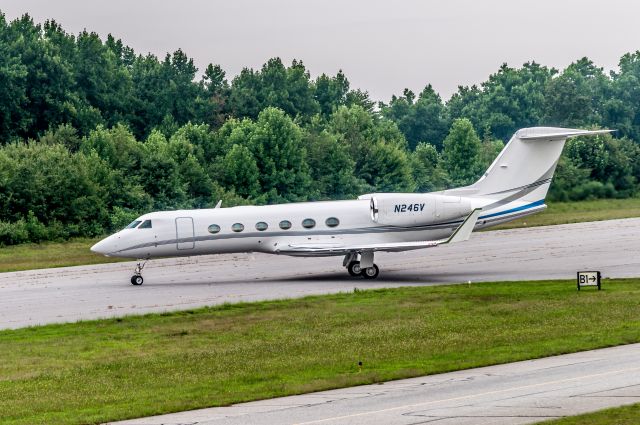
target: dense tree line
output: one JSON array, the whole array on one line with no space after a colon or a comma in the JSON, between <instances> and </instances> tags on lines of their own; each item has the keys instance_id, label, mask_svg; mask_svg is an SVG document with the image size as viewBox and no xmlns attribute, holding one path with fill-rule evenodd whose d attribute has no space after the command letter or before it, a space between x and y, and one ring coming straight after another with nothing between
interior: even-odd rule
<instances>
[{"instance_id":1,"label":"dense tree line","mask_svg":"<svg viewBox=\"0 0 640 425\"><path fill-rule=\"evenodd\" d=\"M608 75L584 57L561 72L532 62L515 69L504 65L479 86L462 87L445 103L429 84L417 96L408 89L386 103L373 101L366 92L352 88L343 72L312 78L301 60L286 65L274 57L257 70L247 68L229 81L220 65L209 64L200 76L192 60L181 49L160 59L151 54L141 55L110 35L104 41L95 33L68 34L54 21L37 24L27 15L10 23L0 13L0 244L98 235L120 227L139 213L155 209L212 207L220 198L228 205L350 198L368 191L429 191L471 183L486 169L515 129L536 125L618 128L618 134L570 141L559 164L551 198L569 201L594 197L628 197L637 194L640 173L640 51L621 57L619 70Z\"/></svg>"}]
</instances>

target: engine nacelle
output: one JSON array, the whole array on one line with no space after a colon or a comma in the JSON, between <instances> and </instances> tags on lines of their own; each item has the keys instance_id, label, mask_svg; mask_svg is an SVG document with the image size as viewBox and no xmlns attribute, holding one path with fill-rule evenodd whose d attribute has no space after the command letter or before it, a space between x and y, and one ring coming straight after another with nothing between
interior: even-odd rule
<instances>
[{"instance_id":1,"label":"engine nacelle","mask_svg":"<svg viewBox=\"0 0 640 425\"><path fill-rule=\"evenodd\" d=\"M371 218L374 222L385 225L402 226L417 226L449 221L465 217L471 213L471 204L468 199L457 196L452 196L432 194L371 194L370 201Z\"/></svg>"}]
</instances>

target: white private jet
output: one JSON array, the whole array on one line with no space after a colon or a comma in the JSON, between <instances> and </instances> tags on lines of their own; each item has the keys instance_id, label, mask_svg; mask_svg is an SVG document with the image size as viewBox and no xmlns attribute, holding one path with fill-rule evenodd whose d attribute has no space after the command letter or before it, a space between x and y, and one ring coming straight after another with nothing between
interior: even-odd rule
<instances>
[{"instance_id":1,"label":"white private jet","mask_svg":"<svg viewBox=\"0 0 640 425\"><path fill-rule=\"evenodd\" d=\"M374 252L379 251L401 251L425 248L468 240L472 231L502 223L542 211L546 208L544 201L565 142L569 137L606 133L611 130L590 131L577 129L535 127L518 130L482 177L475 183L469 186L430 193L375 193L362 195L355 200L312 202L259 206L244 206L208 209L153 212L139 217L124 229L95 244L90 250L109 256L140 259L130 282L135 285L143 284L142 270L147 260L162 257L192 256L222 253L259 252L295 256L344 256L343 264L350 275L373 279L379 275L379 268L374 262Z\"/></svg>"}]
</instances>

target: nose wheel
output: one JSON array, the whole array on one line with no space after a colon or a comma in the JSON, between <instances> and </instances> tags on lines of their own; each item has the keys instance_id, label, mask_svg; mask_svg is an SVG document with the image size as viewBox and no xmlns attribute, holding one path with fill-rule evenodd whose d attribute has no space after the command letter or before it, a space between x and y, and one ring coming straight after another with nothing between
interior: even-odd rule
<instances>
[{"instance_id":1,"label":"nose wheel","mask_svg":"<svg viewBox=\"0 0 640 425\"><path fill-rule=\"evenodd\" d=\"M132 285L138 286L143 284L142 270L143 270L145 265L146 265L147 260L145 260L141 262L138 262L134 271L134 275L131 277L130 281Z\"/></svg>"}]
</instances>

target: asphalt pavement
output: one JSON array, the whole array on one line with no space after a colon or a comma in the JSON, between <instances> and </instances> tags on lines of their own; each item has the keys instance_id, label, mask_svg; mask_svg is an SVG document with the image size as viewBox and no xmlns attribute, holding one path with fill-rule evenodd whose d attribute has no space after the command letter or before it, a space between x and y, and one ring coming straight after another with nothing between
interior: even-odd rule
<instances>
[{"instance_id":1,"label":"asphalt pavement","mask_svg":"<svg viewBox=\"0 0 640 425\"><path fill-rule=\"evenodd\" d=\"M401 253L377 253L375 261L381 270L378 280L349 277L342 265L342 257L303 258L256 254L223 255L149 261L144 271L145 284L133 287L129 281L135 263L130 262L6 273L0 274L0 329L183 309L226 303L298 297L360 289L467 282L575 278L576 270L600 270L604 278L640 276L640 218L474 233L470 241Z\"/></svg>"}]
</instances>

